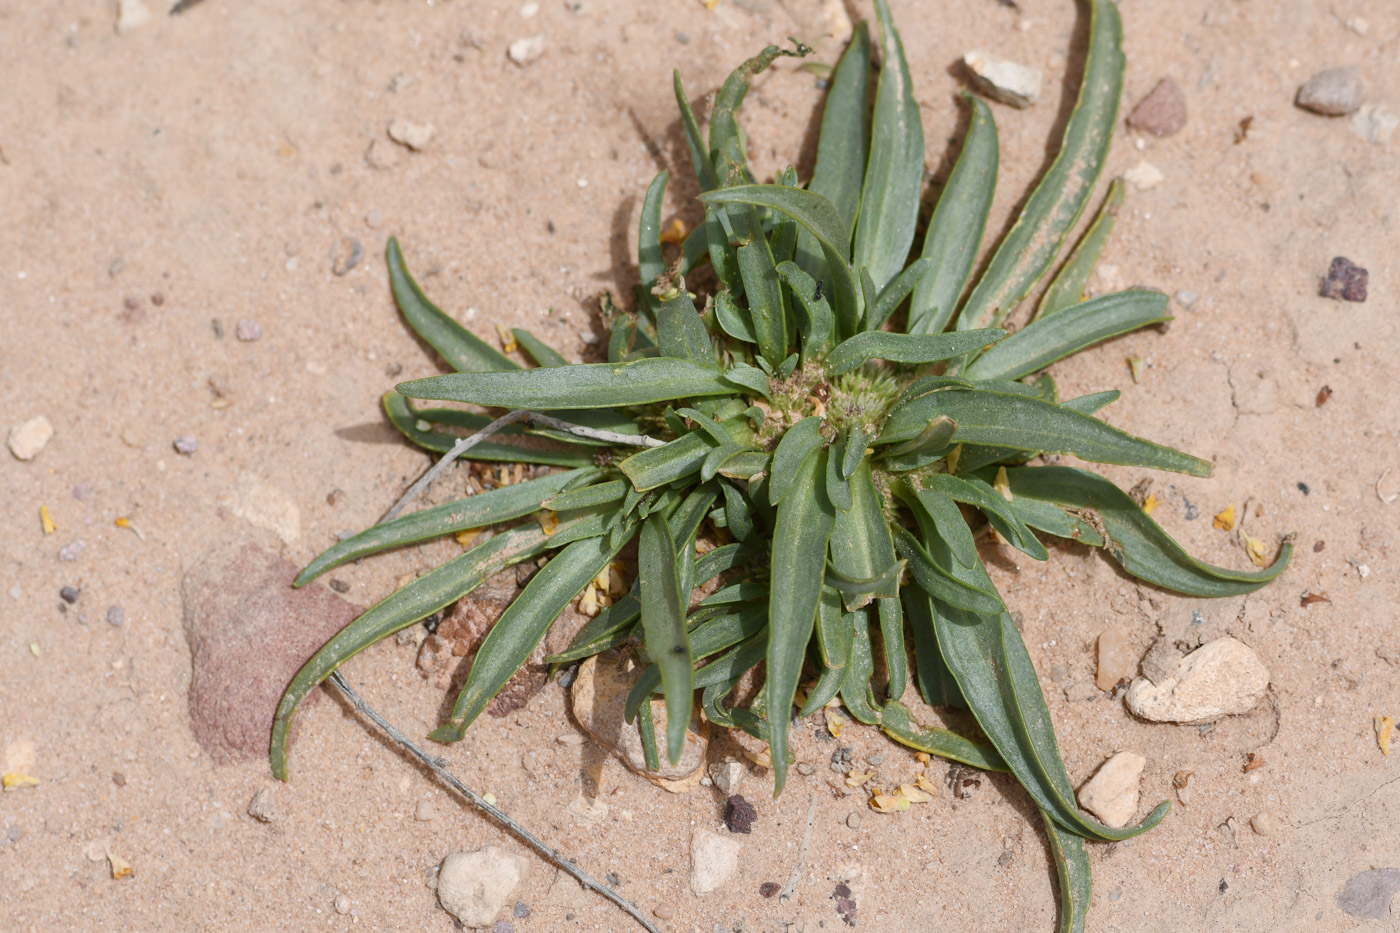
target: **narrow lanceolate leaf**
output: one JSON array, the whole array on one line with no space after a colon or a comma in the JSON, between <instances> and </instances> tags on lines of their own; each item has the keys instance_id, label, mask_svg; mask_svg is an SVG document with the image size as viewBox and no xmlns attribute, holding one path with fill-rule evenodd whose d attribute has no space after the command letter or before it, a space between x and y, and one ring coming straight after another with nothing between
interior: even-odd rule
<instances>
[{"instance_id":1,"label":"narrow lanceolate leaf","mask_svg":"<svg viewBox=\"0 0 1400 933\"><path fill-rule=\"evenodd\" d=\"M625 363L582 364L559 368L487 373L458 373L418 380L398 385L399 392L411 398L457 401L506 408L527 408L533 410L569 408L586 409L633 406L683 398L732 394L732 390L717 368L693 361L668 358L644 358Z\"/></svg>"},{"instance_id":2,"label":"narrow lanceolate leaf","mask_svg":"<svg viewBox=\"0 0 1400 933\"><path fill-rule=\"evenodd\" d=\"M1059 152L1031 196L1014 226L1000 245L957 320L959 329L974 329L998 325L1030 291L1053 263L1064 239L1086 205L1102 169L1117 116L1124 69L1121 20L1113 0L1090 0L1091 16L1089 45L1078 100L1067 124Z\"/></svg>"},{"instance_id":3,"label":"narrow lanceolate leaf","mask_svg":"<svg viewBox=\"0 0 1400 933\"><path fill-rule=\"evenodd\" d=\"M677 287L659 301L657 316L658 343L663 356L689 360L706 365L714 365L714 353L709 335L689 294L681 287Z\"/></svg>"},{"instance_id":4,"label":"narrow lanceolate leaf","mask_svg":"<svg viewBox=\"0 0 1400 933\"><path fill-rule=\"evenodd\" d=\"M800 421L785 432L773 454L768 487L770 504L776 507L796 484L805 466L809 453L824 442L820 431L823 421L813 415Z\"/></svg>"},{"instance_id":5,"label":"narrow lanceolate leaf","mask_svg":"<svg viewBox=\"0 0 1400 933\"><path fill-rule=\"evenodd\" d=\"M976 258L994 196L999 157L997 131L990 109L979 99L964 90L963 97L969 102L972 112L968 133L955 166L940 196L925 235L922 256L931 261L931 267L915 288L911 301L907 331L912 334L941 334L951 320Z\"/></svg>"},{"instance_id":6,"label":"narrow lanceolate leaf","mask_svg":"<svg viewBox=\"0 0 1400 933\"><path fill-rule=\"evenodd\" d=\"M940 415L929 422L921 433L911 440L885 448L882 454L883 466L894 472L913 470L948 456L952 439L957 429L957 423L945 415Z\"/></svg>"},{"instance_id":7,"label":"narrow lanceolate leaf","mask_svg":"<svg viewBox=\"0 0 1400 933\"><path fill-rule=\"evenodd\" d=\"M1124 187L1123 179L1115 178L1097 214L1044 294L1037 310L1037 317L1043 317L1061 311L1085 300L1086 285L1114 226L1123 195Z\"/></svg>"},{"instance_id":8,"label":"narrow lanceolate leaf","mask_svg":"<svg viewBox=\"0 0 1400 933\"><path fill-rule=\"evenodd\" d=\"M639 492L654 489L700 471L707 455L718 445L705 431L697 430L659 447L646 449L624 460L617 466ZM738 446L748 445L752 438L752 432L741 417L724 421L720 426Z\"/></svg>"},{"instance_id":9,"label":"narrow lanceolate leaf","mask_svg":"<svg viewBox=\"0 0 1400 933\"><path fill-rule=\"evenodd\" d=\"M766 696L770 742L775 778L775 797L785 784L791 711L808 643L812 634L823 581L826 552L835 521L835 510L827 499L821 479L825 472L825 451L814 450L805 458L791 493L778 506L771 553L771 572L774 583L769 602Z\"/></svg>"},{"instance_id":10,"label":"narrow lanceolate leaf","mask_svg":"<svg viewBox=\"0 0 1400 933\"><path fill-rule=\"evenodd\" d=\"M407 269L397 239L390 236L386 249L386 257L392 289L397 303L409 325L457 371L507 371L519 369L519 365L479 338L434 305L421 290Z\"/></svg>"},{"instance_id":11,"label":"narrow lanceolate leaf","mask_svg":"<svg viewBox=\"0 0 1400 933\"><path fill-rule=\"evenodd\" d=\"M445 607L470 592L499 570L535 556L549 546L549 540L537 526L531 523L498 535L398 590L350 623L313 655L292 680L280 703L273 722L270 751L272 771L279 780L287 779L287 741L292 720L305 696L347 660L371 645Z\"/></svg>"},{"instance_id":12,"label":"narrow lanceolate leaf","mask_svg":"<svg viewBox=\"0 0 1400 933\"><path fill-rule=\"evenodd\" d=\"M843 338L857 332L860 311L855 274L849 260L850 238L838 213L830 201L820 195L803 189L769 185L744 185L706 193L699 198L708 205L753 204L772 209L791 217L815 237L822 250L830 277L830 300L835 317L837 338Z\"/></svg>"},{"instance_id":13,"label":"narrow lanceolate leaf","mask_svg":"<svg viewBox=\"0 0 1400 933\"><path fill-rule=\"evenodd\" d=\"M492 420L469 412L438 410L414 410L400 393L391 390L381 398L384 409L392 424L411 441L422 448L443 453L453 448L461 436L433 429L436 418L449 419L448 426L464 425L476 430ZM569 467L582 467L591 465L593 458L587 451L544 446L530 447L488 439L473 446L462 455L462 459L507 462L533 463ZM499 434L512 433L508 430Z\"/></svg>"},{"instance_id":14,"label":"narrow lanceolate leaf","mask_svg":"<svg viewBox=\"0 0 1400 933\"><path fill-rule=\"evenodd\" d=\"M818 354L826 348L831 335L834 319L829 303L822 294L820 284L793 262L784 262L777 267L778 275L787 285L790 291L797 299L794 311L795 324L799 335L804 359Z\"/></svg>"},{"instance_id":15,"label":"narrow lanceolate leaf","mask_svg":"<svg viewBox=\"0 0 1400 933\"><path fill-rule=\"evenodd\" d=\"M723 332L734 339L756 344L757 340L749 311L746 307L737 303L729 291L721 291L714 297L713 306L715 318Z\"/></svg>"},{"instance_id":16,"label":"narrow lanceolate leaf","mask_svg":"<svg viewBox=\"0 0 1400 933\"><path fill-rule=\"evenodd\" d=\"M907 562L915 583L929 595L974 612L1000 612L1004 607L999 596L991 585L981 585L961 579L955 573L957 568L946 566L935 560L913 534L901 527L894 527L896 551Z\"/></svg>"},{"instance_id":17,"label":"narrow lanceolate leaf","mask_svg":"<svg viewBox=\"0 0 1400 933\"><path fill-rule=\"evenodd\" d=\"M400 517L374 526L335 545L321 554L301 572L293 585L303 586L331 569L381 551L427 540L444 535L504 522L534 512L547 500L576 480L596 472L588 469L575 469L507 486Z\"/></svg>"},{"instance_id":18,"label":"narrow lanceolate leaf","mask_svg":"<svg viewBox=\"0 0 1400 933\"><path fill-rule=\"evenodd\" d=\"M639 226L638 256L641 285L648 306L654 314L659 304L652 290L666 270L660 241L661 215L665 191L670 175L664 171L657 174L649 186L644 198Z\"/></svg>"},{"instance_id":19,"label":"narrow lanceolate leaf","mask_svg":"<svg viewBox=\"0 0 1400 933\"><path fill-rule=\"evenodd\" d=\"M830 549L832 565L841 578L848 581L863 580L876 581L888 575L899 563L891 537L880 494L874 484L870 462L866 458L850 479L851 508L837 513ZM868 605L875 597L885 598L898 596L899 577L895 574L883 587L864 593L853 592L845 597L845 606L849 611Z\"/></svg>"},{"instance_id":20,"label":"narrow lanceolate leaf","mask_svg":"<svg viewBox=\"0 0 1400 933\"><path fill-rule=\"evenodd\" d=\"M869 608L846 612L844 624L852 630L852 639L848 662L840 692L842 703L857 721L870 725L877 725L880 719L880 708L875 704L871 682L874 672L874 657L870 634Z\"/></svg>"},{"instance_id":21,"label":"narrow lanceolate leaf","mask_svg":"<svg viewBox=\"0 0 1400 933\"><path fill-rule=\"evenodd\" d=\"M862 180L867 160L868 145L867 126L871 47L867 23L860 22L831 79L823 114L815 168L808 188L831 202L844 224L848 237L853 233L860 204ZM821 248L810 232L804 231L799 235L796 263L811 277L818 280L825 279L826 266Z\"/></svg>"},{"instance_id":22,"label":"narrow lanceolate leaf","mask_svg":"<svg viewBox=\"0 0 1400 933\"><path fill-rule=\"evenodd\" d=\"M878 330L910 293L918 281L925 276L932 264L929 260L921 258L912 263L881 289L873 306L867 306L865 326L866 330Z\"/></svg>"},{"instance_id":23,"label":"narrow lanceolate leaf","mask_svg":"<svg viewBox=\"0 0 1400 933\"><path fill-rule=\"evenodd\" d=\"M935 474L926 478L925 487L918 494L921 503L928 504L925 500L941 495L978 509L1004 538L1016 548L1037 560L1048 560L1048 552L1012 508L1010 503L996 489L978 477L962 477L945 474Z\"/></svg>"},{"instance_id":24,"label":"narrow lanceolate leaf","mask_svg":"<svg viewBox=\"0 0 1400 933\"><path fill-rule=\"evenodd\" d=\"M915 231L924 166L924 145L922 123L899 33L894 27L886 0L876 0L875 8L879 22L882 68L876 94L869 156L862 191L861 206L855 234L853 266L869 269L878 289L885 287L904 266Z\"/></svg>"},{"instance_id":25,"label":"narrow lanceolate leaf","mask_svg":"<svg viewBox=\"0 0 1400 933\"><path fill-rule=\"evenodd\" d=\"M605 568L632 536L634 528L622 534L584 539L569 544L532 577L516 600L508 607L488 634L477 653L467 680L459 694L448 722L431 733L430 738L442 742L459 742L468 727L527 660L559 614L593 578Z\"/></svg>"},{"instance_id":26,"label":"narrow lanceolate leaf","mask_svg":"<svg viewBox=\"0 0 1400 933\"><path fill-rule=\"evenodd\" d=\"M535 361L538 366L545 367L557 367L569 365L569 360L530 332L522 328L512 328L512 334L517 342Z\"/></svg>"},{"instance_id":27,"label":"narrow lanceolate leaf","mask_svg":"<svg viewBox=\"0 0 1400 933\"><path fill-rule=\"evenodd\" d=\"M828 375L835 376L849 371L872 359L879 359L908 364L923 364L952 358L993 343L1005 336L1005 331L993 328L984 330L931 335L914 335L881 331L863 331L842 342L827 356L826 365Z\"/></svg>"},{"instance_id":28,"label":"narrow lanceolate leaf","mask_svg":"<svg viewBox=\"0 0 1400 933\"><path fill-rule=\"evenodd\" d=\"M739 227L748 241L737 249L739 270L743 281L753 333L761 355L771 365L776 367L787 355L786 313L781 285L772 253L762 228L756 207L745 205L731 212L739 217Z\"/></svg>"},{"instance_id":29,"label":"narrow lanceolate leaf","mask_svg":"<svg viewBox=\"0 0 1400 933\"><path fill-rule=\"evenodd\" d=\"M1083 838L1062 828L1047 814L1042 811L1041 815L1049 838L1052 857L1059 883L1060 903L1057 933L1085 933L1087 916L1091 901L1092 887L1091 867Z\"/></svg>"},{"instance_id":30,"label":"narrow lanceolate leaf","mask_svg":"<svg viewBox=\"0 0 1400 933\"><path fill-rule=\"evenodd\" d=\"M1026 376L1097 343L1149 325L1168 321L1166 296L1158 292L1138 290L1113 293L1080 303L1049 316L1043 316L986 351L962 371L963 375L972 380L1013 380Z\"/></svg>"},{"instance_id":31,"label":"narrow lanceolate leaf","mask_svg":"<svg viewBox=\"0 0 1400 933\"><path fill-rule=\"evenodd\" d=\"M591 507L613 502L623 499L629 486L624 480L612 480L593 485L578 487L551 497L542 503L543 507L556 512ZM514 484L484 495L490 495L515 489L529 484ZM544 479L554 479L552 476Z\"/></svg>"},{"instance_id":32,"label":"narrow lanceolate leaf","mask_svg":"<svg viewBox=\"0 0 1400 933\"><path fill-rule=\"evenodd\" d=\"M946 729L922 726L914 722L907 709L899 702L891 701L882 708L880 722L882 730L893 739L911 748L987 771L1004 771L1009 770L994 747L972 740Z\"/></svg>"},{"instance_id":33,"label":"narrow lanceolate leaf","mask_svg":"<svg viewBox=\"0 0 1400 933\"><path fill-rule=\"evenodd\" d=\"M643 523L638 552L638 574L640 583L641 617L647 652L658 666L666 703L668 756L672 765L678 763L683 747L693 701L693 661L686 629L686 608L683 604L676 558L676 545L664 517L654 514Z\"/></svg>"},{"instance_id":34,"label":"narrow lanceolate leaf","mask_svg":"<svg viewBox=\"0 0 1400 933\"><path fill-rule=\"evenodd\" d=\"M914 642L919 692L924 702L931 706L946 706L958 709L967 709L967 703L940 652L933 623L933 599L917 587L904 587L901 593Z\"/></svg>"},{"instance_id":35,"label":"narrow lanceolate leaf","mask_svg":"<svg viewBox=\"0 0 1400 933\"><path fill-rule=\"evenodd\" d=\"M1039 807L1061 827L1079 836L1106 841L1125 839L1150 829L1164 817L1170 805L1162 803L1138 826L1115 830L1081 813L1075 803L1073 789L1059 755L1047 709L1033 668L1009 614L986 615L966 612L935 601L934 621L939 647L977 721L1008 766Z\"/></svg>"},{"instance_id":36,"label":"narrow lanceolate leaf","mask_svg":"<svg viewBox=\"0 0 1400 933\"><path fill-rule=\"evenodd\" d=\"M673 89L681 116L688 148L702 192L711 190L717 187L713 166L708 156L707 148L702 138L693 108L685 92L679 71L673 70Z\"/></svg>"},{"instance_id":37,"label":"narrow lanceolate leaf","mask_svg":"<svg viewBox=\"0 0 1400 933\"><path fill-rule=\"evenodd\" d=\"M1057 505L1085 518L1089 524L1099 528L1108 540L1103 544L1130 575L1178 592L1205 597L1221 597L1253 592L1278 576L1288 564L1292 550L1291 542L1284 543L1273 565L1263 570L1244 572L1216 566L1194 559L1124 492L1098 474L1072 467L1008 468L1013 510L1026 506L1028 500Z\"/></svg>"},{"instance_id":38,"label":"narrow lanceolate leaf","mask_svg":"<svg viewBox=\"0 0 1400 933\"><path fill-rule=\"evenodd\" d=\"M730 369L725 372L725 379L738 387L745 388L758 395L767 398L770 393L770 377L759 368L742 362L736 362Z\"/></svg>"},{"instance_id":39,"label":"narrow lanceolate leaf","mask_svg":"<svg viewBox=\"0 0 1400 933\"><path fill-rule=\"evenodd\" d=\"M737 174L742 182L750 179L742 144L742 135L737 122L737 112L750 87L753 78L769 67L779 56L799 54L784 50L777 46L768 46L758 54L747 60L729 75L716 95L710 119L709 154L720 187L730 184L731 174Z\"/></svg>"},{"instance_id":40,"label":"narrow lanceolate leaf","mask_svg":"<svg viewBox=\"0 0 1400 933\"><path fill-rule=\"evenodd\" d=\"M952 388L928 394L896 410L888 419L877 443L894 443L917 436L930 420L942 414L952 418L958 425L955 442L1035 452L1068 453L1093 462L1135 465L1205 476L1211 475L1211 463L1133 436L1086 415L1030 397L998 391Z\"/></svg>"}]
</instances>

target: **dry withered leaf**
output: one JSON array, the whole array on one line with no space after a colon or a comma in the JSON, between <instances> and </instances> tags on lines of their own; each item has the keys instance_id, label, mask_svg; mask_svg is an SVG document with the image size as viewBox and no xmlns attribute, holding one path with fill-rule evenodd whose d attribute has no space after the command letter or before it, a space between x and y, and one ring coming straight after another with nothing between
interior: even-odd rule
<instances>
[{"instance_id":1,"label":"dry withered leaf","mask_svg":"<svg viewBox=\"0 0 1400 933\"><path fill-rule=\"evenodd\" d=\"M134 874L134 870L130 863L116 855L108 853L107 858L110 865L111 876L113 880L119 880L130 877Z\"/></svg>"},{"instance_id":2,"label":"dry withered leaf","mask_svg":"<svg viewBox=\"0 0 1400 933\"><path fill-rule=\"evenodd\" d=\"M1319 602L1328 603L1332 602L1325 592L1317 592L1305 591L1300 600L1300 606L1307 607Z\"/></svg>"},{"instance_id":3,"label":"dry withered leaf","mask_svg":"<svg viewBox=\"0 0 1400 933\"><path fill-rule=\"evenodd\" d=\"M840 714L835 710L828 707L823 709L823 712L827 728L832 736L838 738L842 736L847 721L845 717Z\"/></svg>"},{"instance_id":4,"label":"dry withered leaf","mask_svg":"<svg viewBox=\"0 0 1400 933\"><path fill-rule=\"evenodd\" d=\"M1263 767L1266 762L1263 757L1253 752L1247 753L1246 761L1243 767L1243 772L1248 773Z\"/></svg>"},{"instance_id":5,"label":"dry withered leaf","mask_svg":"<svg viewBox=\"0 0 1400 933\"><path fill-rule=\"evenodd\" d=\"M1334 392L1328 385L1324 385L1318 392L1315 401L1316 407L1320 407L1328 401Z\"/></svg>"},{"instance_id":6,"label":"dry withered leaf","mask_svg":"<svg viewBox=\"0 0 1400 933\"><path fill-rule=\"evenodd\" d=\"M882 813L894 813L906 811L910 808L911 803L909 799L898 793L889 794L877 788L870 799L869 804L872 810Z\"/></svg>"},{"instance_id":7,"label":"dry withered leaf","mask_svg":"<svg viewBox=\"0 0 1400 933\"><path fill-rule=\"evenodd\" d=\"M875 775L875 770L863 772L852 770L847 775L845 779L846 786L854 788L858 787L872 780Z\"/></svg>"},{"instance_id":8,"label":"dry withered leaf","mask_svg":"<svg viewBox=\"0 0 1400 933\"><path fill-rule=\"evenodd\" d=\"M900 784L897 792L912 803L922 803L932 800L933 796L911 783Z\"/></svg>"},{"instance_id":9,"label":"dry withered leaf","mask_svg":"<svg viewBox=\"0 0 1400 933\"><path fill-rule=\"evenodd\" d=\"M1377 741L1382 754L1386 756L1390 755L1392 738L1395 725L1394 718L1389 716L1379 716L1376 721Z\"/></svg>"},{"instance_id":10,"label":"dry withered leaf","mask_svg":"<svg viewBox=\"0 0 1400 933\"><path fill-rule=\"evenodd\" d=\"M1178 770L1173 777L1172 782L1173 788L1179 790L1188 786L1190 780L1194 775L1194 771L1186 770Z\"/></svg>"}]
</instances>

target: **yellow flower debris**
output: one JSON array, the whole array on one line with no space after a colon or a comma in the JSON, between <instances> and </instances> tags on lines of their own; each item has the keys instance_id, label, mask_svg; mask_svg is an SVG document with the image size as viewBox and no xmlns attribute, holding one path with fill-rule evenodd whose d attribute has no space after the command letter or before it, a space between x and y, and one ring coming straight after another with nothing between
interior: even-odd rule
<instances>
[{"instance_id":1,"label":"yellow flower debris","mask_svg":"<svg viewBox=\"0 0 1400 933\"><path fill-rule=\"evenodd\" d=\"M1391 751L1391 742L1395 725L1394 717L1382 715L1376 718L1377 743L1383 755L1389 756Z\"/></svg>"},{"instance_id":2,"label":"yellow flower debris","mask_svg":"<svg viewBox=\"0 0 1400 933\"><path fill-rule=\"evenodd\" d=\"M1145 367L1145 362L1143 358L1134 356L1136 357L1129 357L1127 361L1132 379L1135 384L1139 384Z\"/></svg>"},{"instance_id":3,"label":"yellow flower debris","mask_svg":"<svg viewBox=\"0 0 1400 933\"><path fill-rule=\"evenodd\" d=\"M946 471L951 474L956 474L958 465L962 451L962 445L958 444L946 457Z\"/></svg>"},{"instance_id":4,"label":"yellow flower debris","mask_svg":"<svg viewBox=\"0 0 1400 933\"><path fill-rule=\"evenodd\" d=\"M134 869L128 862L116 855L108 853L107 857L109 861L112 880L119 880L130 877L134 874Z\"/></svg>"},{"instance_id":5,"label":"yellow flower debris","mask_svg":"<svg viewBox=\"0 0 1400 933\"><path fill-rule=\"evenodd\" d=\"M915 753L915 758L917 762L926 765L931 761L931 757L928 753L920 751Z\"/></svg>"},{"instance_id":6,"label":"yellow flower debris","mask_svg":"<svg viewBox=\"0 0 1400 933\"><path fill-rule=\"evenodd\" d=\"M551 536L557 531L559 523L558 513L546 510L542 510L536 513L540 525L542 530L546 536Z\"/></svg>"},{"instance_id":7,"label":"yellow flower debris","mask_svg":"<svg viewBox=\"0 0 1400 933\"><path fill-rule=\"evenodd\" d=\"M5 774L0 779L0 783L6 791L25 787L31 787L38 786L41 782L37 778L21 772L10 772Z\"/></svg>"},{"instance_id":8,"label":"yellow flower debris","mask_svg":"<svg viewBox=\"0 0 1400 933\"><path fill-rule=\"evenodd\" d=\"M845 781L846 785L853 788L858 787L868 782L874 778L876 771L870 771L862 772L853 770L847 774Z\"/></svg>"},{"instance_id":9,"label":"yellow flower debris","mask_svg":"<svg viewBox=\"0 0 1400 933\"><path fill-rule=\"evenodd\" d=\"M1246 534L1243 537L1247 554L1251 560L1256 566L1263 567L1267 566L1268 562L1268 557L1265 544L1260 540L1252 537Z\"/></svg>"},{"instance_id":10,"label":"yellow flower debris","mask_svg":"<svg viewBox=\"0 0 1400 933\"><path fill-rule=\"evenodd\" d=\"M919 773L913 782L915 787L931 795L936 795L937 791L935 787L924 773Z\"/></svg>"},{"instance_id":11,"label":"yellow flower debris","mask_svg":"<svg viewBox=\"0 0 1400 933\"><path fill-rule=\"evenodd\" d=\"M685 226L679 218L675 218L668 229L660 233L659 241L664 244L671 244L680 243L685 240L688 232Z\"/></svg>"},{"instance_id":12,"label":"yellow flower debris","mask_svg":"<svg viewBox=\"0 0 1400 933\"><path fill-rule=\"evenodd\" d=\"M847 720L841 715L833 709L826 707L823 711L827 729L832 736L837 738L841 737Z\"/></svg>"},{"instance_id":13,"label":"yellow flower debris","mask_svg":"<svg viewBox=\"0 0 1400 933\"><path fill-rule=\"evenodd\" d=\"M455 537L460 546L464 548L469 548L474 540L480 535L480 528L476 529L468 529L457 533Z\"/></svg>"},{"instance_id":14,"label":"yellow flower debris","mask_svg":"<svg viewBox=\"0 0 1400 933\"><path fill-rule=\"evenodd\" d=\"M41 650L40 645L36 642L30 642L29 649L32 655L37 658L41 656Z\"/></svg>"},{"instance_id":15,"label":"yellow flower debris","mask_svg":"<svg viewBox=\"0 0 1400 933\"><path fill-rule=\"evenodd\" d=\"M1005 467L1003 466L998 468L994 481L994 487L999 494L1008 502L1013 501L1013 496L1010 488L1008 475Z\"/></svg>"},{"instance_id":16,"label":"yellow flower debris","mask_svg":"<svg viewBox=\"0 0 1400 933\"><path fill-rule=\"evenodd\" d=\"M772 763L771 750L765 746L757 751L752 751L747 748L742 749L744 755L746 759L763 769L772 769Z\"/></svg>"},{"instance_id":17,"label":"yellow flower debris","mask_svg":"<svg viewBox=\"0 0 1400 933\"><path fill-rule=\"evenodd\" d=\"M877 788L872 795L869 802L871 809L883 813L894 813L907 811L911 804L909 799L899 794L887 794Z\"/></svg>"},{"instance_id":18,"label":"yellow flower debris","mask_svg":"<svg viewBox=\"0 0 1400 933\"><path fill-rule=\"evenodd\" d=\"M1230 504L1227 508L1215 515L1213 524L1216 529L1227 531L1233 530L1235 526L1236 516L1234 504Z\"/></svg>"},{"instance_id":19,"label":"yellow flower debris","mask_svg":"<svg viewBox=\"0 0 1400 933\"><path fill-rule=\"evenodd\" d=\"M933 795L928 793L916 786L916 784L905 783L900 785L897 792L912 803L920 803L929 801L933 799Z\"/></svg>"},{"instance_id":20,"label":"yellow flower debris","mask_svg":"<svg viewBox=\"0 0 1400 933\"><path fill-rule=\"evenodd\" d=\"M512 330L499 323L496 326L501 343L503 352L508 353L516 352L518 345Z\"/></svg>"},{"instance_id":21,"label":"yellow flower debris","mask_svg":"<svg viewBox=\"0 0 1400 933\"><path fill-rule=\"evenodd\" d=\"M1142 505L1142 509L1145 514L1151 515L1161 502L1155 494L1149 494Z\"/></svg>"},{"instance_id":22,"label":"yellow flower debris","mask_svg":"<svg viewBox=\"0 0 1400 933\"><path fill-rule=\"evenodd\" d=\"M41 505L40 514L42 528L45 535L51 535L57 530L56 526L51 517L46 505Z\"/></svg>"},{"instance_id":23,"label":"yellow flower debris","mask_svg":"<svg viewBox=\"0 0 1400 933\"><path fill-rule=\"evenodd\" d=\"M599 607L596 588L590 583L585 589L579 601L579 611L588 616L596 616L599 610Z\"/></svg>"}]
</instances>

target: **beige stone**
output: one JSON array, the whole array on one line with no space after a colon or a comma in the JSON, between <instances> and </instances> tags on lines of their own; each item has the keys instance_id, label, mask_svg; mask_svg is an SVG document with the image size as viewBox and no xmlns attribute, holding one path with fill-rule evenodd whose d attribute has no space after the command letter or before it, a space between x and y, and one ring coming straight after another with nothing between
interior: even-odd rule
<instances>
[{"instance_id":1,"label":"beige stone","mask_svg":"<svg viewBox=\"0 0 1400 933\"><path fill-rule=\"evenodd\" d=\"M1182 659L1173 673L1155 684L1144 678L1138 678L1130 687L1126 697L1127 706L1136 715L1152 721L1193 724L1211 722L1222 717L1246 712L1254 707L1264 695L1269 683L1269 673L1253 649L1232 637L1226 636L1207 643Z\"/></svg>"},{"instance_id":2,"label":"beige stone","mask_svg":"<svg viewBox=\"0 0 1400 933\"><path fill-rule=\"evenodd\" d=\"M738 860L741 844L737 839L705 830L697 830L692 839L691 850L692 866L690 884L695 894L702 895L713 892L732 878L738 871Z\"/></svg>"},{"instance_id":3,"label":"beige stone","mask_svg":"<svg viewBox=\"0 0 1400 933\"><path fill-rule=\"evenodd\" d=\"M1109 758L1080 790L1078 796L1080 805L1112 828L1122 828L1133 820L1139 805L1139 784L1146 762L1144 755L1129 751L1122 751Z\"/></svg>"},{"instance_id":4,"label":"beige stone","mask_svg":"<svg viewBox=\"0 0 1400 933\"><path fill-rule=\"evenodd\" d=\"M437 895L444 909L455 917L465 926L478 929L491 927L503 907L521 884L529 878L530 859L511 851L493 846L472 852L453 852L444 859L438 877Z\"/></svg>"},{"instance_id":5,"label":"beige stone","mask_svg":"<svg viewBox=\"0 0 1400 933\"><path fill-rule=\"evenodd\" d=\"M1136 659L1126 637L1120 629L1110 628L1099 634L1097 641L1097 664L1096 683L1099 689L1105 691L1112 691L1120 680L1131 677L1135 673Z\"/></svg>"},{"instance_id":6,"label":"beige stone","mask_svg":"<svg viewBox=\"0 0 1400 933\"><path fill-rule=\"evenodd\" d=\"M23 461L31 460L40 452L53 436L54 430L50 422L41 415L12 427L8 432L7 441L9 449L16 458Z\"/></svg>"}]
</instances>

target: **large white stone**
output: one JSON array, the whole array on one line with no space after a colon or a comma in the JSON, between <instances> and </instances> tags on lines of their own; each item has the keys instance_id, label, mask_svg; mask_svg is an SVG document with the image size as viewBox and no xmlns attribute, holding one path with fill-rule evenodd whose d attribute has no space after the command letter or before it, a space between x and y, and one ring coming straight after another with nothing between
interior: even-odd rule
<instances>
[{"instance_id":1,"label":"large white stone","mask_svg":"<svg viewBox=\"0 0 1400 933\"><path fill-rule=\"evenodd\" d=\"M737 839L705 830L697 830L692 839L691 850L692 865L690 883L695 894L702 895L713 892L732 878L738 870L738 860L741 844Z\"/></svg>"},{"instance_id":2,"label":"large white stone","mask_svg":"<svg viewBox=\"0 0 1400 933\"><path fill-rule=\"evenodd\" d=\"M8 432L7 443L13 455L18 459L26 461L37 455L53 436L54 430L50 422L41 415L12 427Z\"/></svg>"},{"instance_id":3,"label":"large white stone","mask_svg":"<svg viewBox=\"0 0 1400 933\"><path fill-rule=\"evenodd\" d=\"M1107 759L1094 776L1079 790L1078 798L1082 807L1099 818L1105 824L1114 828L1122 828L1133 820L1139 805L1139 784L1146 762L1144 755L1124 750Z\"/></svg>"},{"instance_id":4,"label":"large white stone","mask_svg":"<svg viewBox=\"0 0 1400 933\"><path fill-rule=\"evenodd\" d=\"M1125 699L1129 709L1138 716L1153 721L1192 724L1212 722L1224 716L1247 712L1255 706L1264 695L1269 683L1269 673L1253 649L1232 637L1226 636L1207 643L1183 658L1173 673L1156 683L1139 677L1129 688Z\"/></svg>"},{"instance_id":5,"label":"large white stone","mask_svg":"<svg viewBox=\"0 0 1400 933\"><path fill-rule=\"evenodd\" d=\"M501 909L530 874L530 861L522 855L494 846L471 852L453 852L443 860L438 877L437 888L438 898L444 909L469 928L485 928L493 925Z\"/></svg>"},{"instance_id":6,"label":"large white stone","mask_svg":"<svg viewBox=\"0 0 1400 933\"><path fill-rule=\"evenodd\" d=\"M964 62L972 76L977 87L983 94L1008 105L1023 109L1035 102L1041 90L1042 76L1038 70L1009 61L997 58L984 51L974 50L964 54Z\"/></svg>"}]
</instances>

